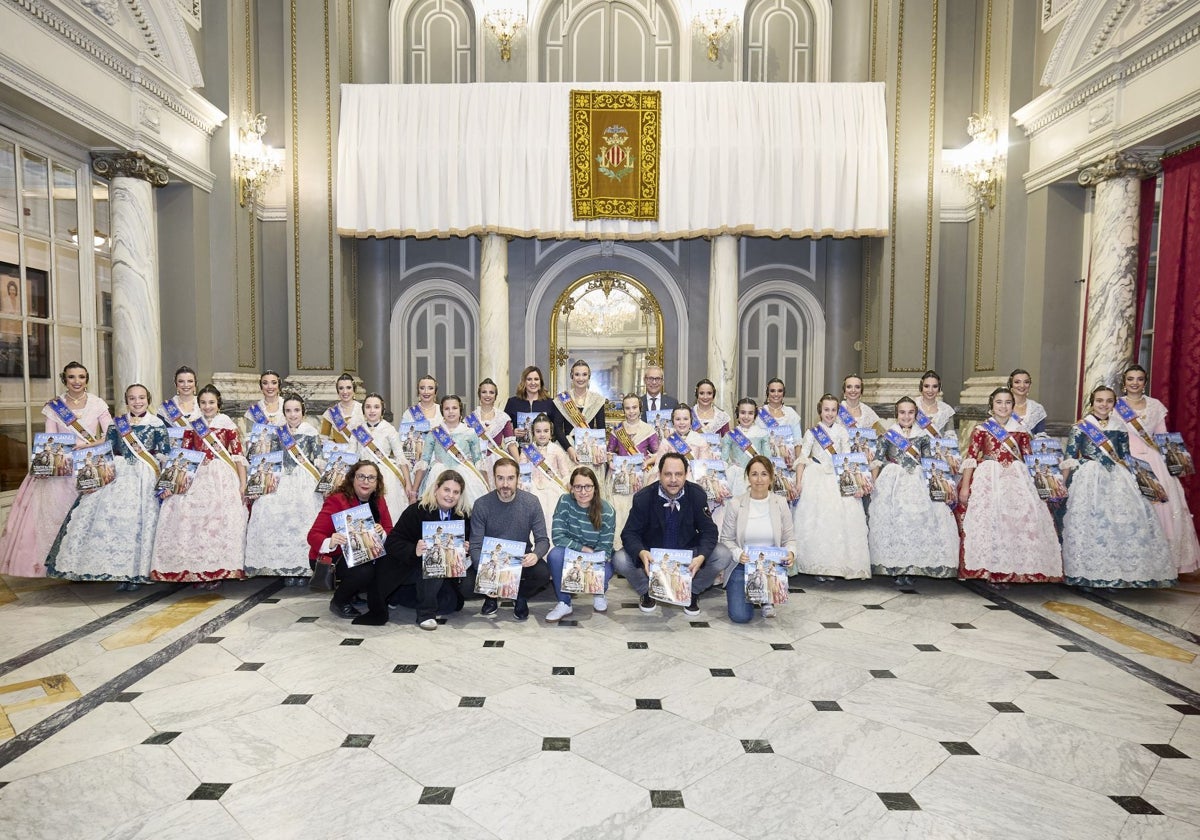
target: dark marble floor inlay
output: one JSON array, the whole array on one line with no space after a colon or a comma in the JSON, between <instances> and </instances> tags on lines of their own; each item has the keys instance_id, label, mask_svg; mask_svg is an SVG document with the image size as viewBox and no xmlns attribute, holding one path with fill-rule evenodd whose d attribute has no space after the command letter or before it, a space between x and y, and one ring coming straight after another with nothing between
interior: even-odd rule
<instances>
[{"instance_id":1,"label":"dark marble floor inlay","mask_svg":"<svg viewBox=\"0 0 1200 840\"><path fill-rule=\"evenodd\" d=\"M864 609L871 610L882 610L885 608L879 604L863 604Z\"/></svg>"},{"instance_id":2,"label":"dark marble floor inlay","mask_svg":"<svg viewBox=\"0 0 1200 840\"><path fill-rule=\"evenodd\" d=\"M998 712L1003 713L1023 713L1023 710L1013 703L1005 701L992 701L988 703Z\"/></svg>"},{"instance_id":3,"label":"dark marble floor inlay","mask_svg":"<svg viewBox=\"0 0 1200 840\"><path fill-rule=\"evenodd\" d=\"M794 650L794 646L789 643L771 643L771 648L776 651L783 651Z\"/></svg>"},{"instance_id":4,"label":"dark marble floor inlay","mask_svg":"<svg viewBox=\"0 0 1200 840\"><path fill-rule=\"evenodd\" d=\"M579 624L578 620L572 619L564 619L557 622L558 626L563 627L577 627Z\"/></svg>"},{"instance_id":5,"label":"dark marble floor inlay","mask_svg":"<svg viewBox=\"0 0 1200 840\"><path fill-rule=\"evenodd\" d=\"M636 709L641 710L662 710L662 703L660 699L644 698L635 699Z\"/></svg>"},{"instance_id":6,"label":"dark marble floor inlay","mask_svg":"<svg viewBox=\"0 0 1200 840\"><path fill-rule=\"evenodd\" d=\"M938 652L941 650L933 644L915 644L914 647L918 650L924 652Z\"/></svg>"},{"instance_id":7,"label":"dark marble floor inlay","mask_svg":"<svg viewBox=\"0 0 1200 840\"><path fill-rule=\"evenodd\" d=\"M685 808L682 792L678 790L650 790L652 808Z\"/></svg>"},{"instance_id":8,"label":"dark marble floor inlay","mask_svg":"<svg viewBox=\"0 0 1200 840\"><path fill-rule=\"evenodd\" d=\"M126 703L131 702L135 699L140 696L142 692L123 692L117 694L111 698L110 702L122 702Z\"/></svg>"},{"instance_id":9,"label":"dark marble floor inlay","mask_svg":"<svg viewBox=\"0 0 1200 840\"><path fill-rule=\"evenodd\" d=\"M1167 759L1188 759L1189 756L1170 744L1152 744L1149 743L1141 745L1159 757Z\"/></svg>"},{"instance_id":10,"label":"dark marble floor inlay","mask_svg":"<svg viewBox=\"0 0 1200 840\"><path fill-rule=\"evenodd\" d=\"M1198 708L1189 704L1168 704L1170 708L1174 709L1184 715L1200 715L1200 708Z\"/></svg>"},{"instance_id":11,"label":"dark marble floor inlay","mask_svg":"<svg viewBox=\"0 0 1200 840\"><path fill-rule=\"evenodd\" d=\"M805 589L798 587L789 587L788 592L792 594L805 594Z\"/></svg>"},{"instance_id":12,"label":"dark marble floor inlay","mask_svg":"<svg viewBox=\"0 0 1200 840\"><path fill-rule=\"evenodd\" d=\"M908 588L898 590L902 594L907 594L912 595L919 594L917 590L909 588Z\"/></svg>"},{"instance_id":13,"label":"dark marble floor inlay","mask_svg":"<svg viewBox=\"0 0 1200 840\"><path fill-rule=\"evenodd\" d=\"M644 642L636 642L632 641L627 643L627 648L631 650L644 650L648 649L648 643Z\"/></svg>"},{"instance_id":14,"label":"dark marble floor inlay","mask_svg":"<svg viewBox=\"0 0 1200 840\"><path fill-rule=\"evenodd\" d=\"M281 598L268 598L264 599L262 603L267 604L277 604L281 602Z\"/></svg>"},{"instance_id":15,"label":"dark marble floor inlay","mask_svg":"<svg viewBox=\"0 0 1200 840\"><path fill-rule=\"evenodd\" d=\"M993 610L1005 610L1006 608L1005 606L997 604L988 604L984 605L986 609Z\"/></svg>"},{"instance_id":16,"label":"dark marble floor inlay","mask_svg":"<svg viewBox=\"0 0 1200 840\"><path fill-rule=\"evenodd\" d=\"M141 744L148 745L168 745L182 733L177 731L161 731L155 733L144 740Z\"/></svg>"},{"instance_id":17,"label":"dark marble floor inlay","mask_svg":"<svg viewBox=\"0 0 1200 840\"><path fill-rule=\"evenodd\" d=\"M225 637L211 636L199 640L198 644L217 644L225 639L223 638Z\"/></svg>"},{"instance_id":18,"label":"dark marble floor inlay","mask_svg":"<svg viewBox=\"0 0 1200 840\"><path fill-rule=\"evenodd\" d=\"M418 667L418 664L398 664L393 668L393 673L415 673Z\"/></svg>"},{"instance_id":19,"label":"dark marble floor inlay","mask_svg":"<svg viewBox=\"0 0 1200 840\"><path fill-rule=\"evenodd\" d=\"M570 743L571 739L568 737L543 737L542 751L570 751Z\"/></svg>"},{"instance_id":20,"label":"dark marble floor inlay","mask_svg":"<svg viewBox=\"0 0 1200 840\"><path fill-rule=\"evenodd\" d=\"M504 640L485 640L483 643L483 647L488 648L502 648L505 644Z\"/></svg>"},{"instance_id":21,"label":"dark marble floor inlay","mask_svg":"<svg viewBox=\"0 0 1200 840\"><path fill-rule=\"evenodd\" d=\"M481 696L463 696L460 700L459 707L476 708L483 708L486 698Z\"/></svg>"},{"instance_id":22,"label":"dark marble floor inlay","mask_svg":"<svg viewBox=\"0 0 1200 840\"><path fill-rule=\"evenodd\" d=\"M1129 813L1136 815L1162 815L1161 811L1140 796L1110 796L1109 798Z\"/></svg>"},{"instance_id":23,"label":"dark marble floor inlay","mask_svg":"<svg viewBox=\"0 0 1200 840\"><path fill-rule=\"evenodd\" d=\"M305 705L312 698L313 694L290 694L282 702L283 705Z\"/></svg>"},{"instance_id":24,"label":"dark marble floor inlay","mask_svg":"<svg viewBox=\"0 0 1200 840\"><path fill-rule=\"evenodd\" d=\"M952 624L955 628L965 630L972 630L977 629L973 624L966 622L953 622Z\"/></svg>"},{"instance_id":25,"label":"dark marble floor inlay","mask_svg":"<svg viewBox=\"0 0 1200 840\"><path fill-rule=\"evenodd\" d=\"M1026 672L1037 680L1056 680L1059 678L1050 671L1040 670L1030 670Z\"/></svg>"},{"instance_id":26,"label":"dark marble floor inlay","mask_svg":"<svg viewBox=\"0 0 1200 840\"><path fill-rule=\"evenodd\" d=\"M912 795L906 792L878 792L877 795L888 810L897 811L919 811L921 808Z\"/></svg>"},{"instance_id":27,"label":"dark marble floor inlay","mask_svg":"<svg viewBox=\"0 0 1200 840\"><path fill-rule=\"evenodd\" d=\"M733 669L725 668L710 668L710 675L714 677L734 677L735 675Z\"/></svg>"},{"instance_id":28,"label":"dark marble floor inlay","mask_svg":"<svg viewBox=\"0 0 1200 840\"><path fill-rule=\"evenodd\" d=\"M821 622L821 626L826 629L843 629L843 627L840 623L836 622Z\"/></svg>"},{"instance_id":29,"label":"dark marble floor inlay","mask_svg":"<svg viewBox=\"0 0 1200 840\"><path fill-rule=\"evenodd\" d=\"M212 801L219 800L231 786L231 783L202 783L186 798L189 800L207 800Z\"/></svg>"},{"instance_id":30,"label":"dark marble floor inlay","mask_svg":"<svg viewBox=\"0 0 1200 840\"><path fill-rule=\"evenodd\" d=\"M298 618L296 623L314 623L318 621L319 617L317 616L303 616Z\"/></svg>"},{"instance_id":31,"label":"dark marble floor inlay","mask_svg":"<svg viewBox=\"0 0 1200 840\"><path fill-rule=\"evenodd\" d=\"M842 708L837 701L827 700L813 700L811 703L817 711L829 712L842 711Z\"/></svg>"},{"instance_id":32,"label":"dark marble floor inlay","mask_svg":"<svg viewBox=\"0 0 1200 840\"><path fill-rule=\"evenodd\" d=\"M1085 649L1077 645L1071 644L1063 644L1057 646L1066 652L1086 652Z\"/></svg>"},{"instance_id":33,"label":"dark marble floor inlay","mask_svg":"<svg viewBox=\"0 0 1200 840\"><path fill-rule=\"evenodd\" d=\"M970 756L979 755L978 751L973 748L968 742L942 741L941 744L951 755L960 756Z\"/></svg>"},{"instance_id":34,"label":"dark marble floor inlay","mask_svg":"<svg viewBox=\"0 0 1200 840\"><path fill-rule=\"evenodd\" d=\"M237 667L236 671L258 671L266 663L256 662L244 662Z\"/></svg>"},{"instance_id":35,"label":"dark marble floor inlay","mask_svg":"<svg viewBox=\"0 0 1200 840\"><path fill-rule=\"evenodd\" d=\"M621 602L620 605L621 608L630 609L635 609L639 607L639 602Z\"/></svg>"},{"instance_id":36,"label":"dark marble floor inlay","mask_svg":"<svg viewBox=\"0 0 1200 840\"><path fill-rule=\"evenodd\" d=\"M741 740L741 745L746 753L774 753L769 741L762 739L750 739L748 740Z\"/></svg>"},{"instance_id":37,"label":"dark marble floor inlay","mask_svg":"<svg viewBox=\"0 0 1200 840\"><path fill-rule=\"evenodd\" d=\"M359 646L363 643L364 639L362 638L344 638L340 643L341 646Z\"/></svg>"},{"instance_id":38,"label":"dark marble floor inlay","mask_svg":"<svg viewBox=\"0 0 1200 840\"><path fill-rule=\"evenodd\" d=\"M571 676L575 675L575 668L567 666L556 666L552 668L552 676Z\"/></svg>"},{"instance_id":39,"label":"dark marble floor inlay","mask_svg":"<svg viewBox=\"0 0 1200 840\"><path fill-rule=\"evenodd\" d=\"M455 787L424 787L419 798L418 804L429 805L451 805L454 794Z\"/></svg>"},{"instance_id":40,"label":"dark marble floor inlay","mask_svg":"<svg viewBox=\"0 0 1200 840\"><path fill-rule=\"evenodd\" d=\"M710 623L706 621L691 621L689 623L691 627L696 628L710 628Z\"/></svg>"},{"instance_id":41,"label":"dark marble floor inlay","mask_svg":"<svg viewBox=\"0 0 1200 840\"><path fill-rule=\"evenodd\" d=\"M368 748L375 736L372 734L348 734L341 745L344 748Z\"/></svg>"}]
</instances>

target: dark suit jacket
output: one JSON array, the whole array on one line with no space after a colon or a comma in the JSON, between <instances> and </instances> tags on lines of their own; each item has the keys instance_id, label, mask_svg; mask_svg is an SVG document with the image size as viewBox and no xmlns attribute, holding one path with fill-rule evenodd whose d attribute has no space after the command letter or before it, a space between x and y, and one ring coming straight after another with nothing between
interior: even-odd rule
<instances>
[{"instance_id":1,"label":"dark suit jacket","mask_svg":"<svg viewBox=\"0 0 1200 840\"><path fill-rule=\"evenodd\" d=\"M659 394L659 403L658 410L669 410L674 409L680 403L675 399L664 392ZM647 397L644 393L640 398L641 412L644 418L645 413L650 410Z\"/></svg>"},{"instance_id":2,"label":"dark suit jacket","mask_svg":"<svg viewBox=\"0 0 1200 840\"><path fill-rule=\"evenodd\" d=\"M664 545L666 503L659 495L660 484L655 482L642 489L633 498L629 516L621 535L624 549L633 560L641 551L652 548L689 549L695 554L709 559L717 543L718 531L707 509L707 494L698 484L688 481L679 500L678 536L675 545Z\"/></svg>"}]
</instances>

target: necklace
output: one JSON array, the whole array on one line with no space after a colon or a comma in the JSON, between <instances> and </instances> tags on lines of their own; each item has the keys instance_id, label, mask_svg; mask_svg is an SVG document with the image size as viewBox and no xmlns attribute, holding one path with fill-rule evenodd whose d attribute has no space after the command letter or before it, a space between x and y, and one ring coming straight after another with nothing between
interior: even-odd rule
<instances>
[{"instance_id":1,"label":"necklace","mask_svg":"<svg viewBox=\"0 0 1200 840\"><path fill-rule=\"evenodd\" d=\"M78 398L73 397L70 393L65 394L67 403L78 406L85 404L87 399L87 394L85 393Z\"/></svg>"}]
</instances>

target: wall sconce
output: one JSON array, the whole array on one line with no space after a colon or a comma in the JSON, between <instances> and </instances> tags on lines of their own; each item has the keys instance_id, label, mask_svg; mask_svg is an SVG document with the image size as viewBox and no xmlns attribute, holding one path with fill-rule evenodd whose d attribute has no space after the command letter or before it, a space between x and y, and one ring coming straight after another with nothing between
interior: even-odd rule
<instances>
[{"instance_id":1,"label":"wall sconce","mask_svg":"<svg viewBox=\"0 0 1200 840\"><path fill-rule=\"evenodd\" d=\"M962 180L982 213L995 208L997 197L997 190L1006 157L999 145L995 121L991 114L972 114L968 121L968 132L973 140L961 150L943 150L943 171L958 177Z\"/></svg>"},{"instance_id":2,"label":"wall sconce","mask_svg":"<svg viewBox=\"0 0 1200 840\"><path fill-rule=\"evenodd\" d=\"M725 37L740 21L739 11L732 6L721 5L719 0L717 2L697 8L693 20L694 28L708 44L707 57L710 62L716 62L719 57L719 44Z\"/></svg>"},{"instance_id":3,"label":"wall sconce","mask_svg":"<svg viewBox=\"0 0 1200 840\"><path fill-rule=\"evenodd\" d=\"M233 158L234 171L238 179L238 198L240 206L253 208L261 196L266 184L274 177L283 171L284 150L273 148L264 144L262 138L266 130L266 117L261 114L244 116L244 125L239 131L239 147Z\"/></svg>"},{"instance_id":4,"label":"wall sconce","mask_svg":"<svg viewBox=\"0 0 1200 840\"><path fill-rule=\"evenodd\" d=\"M523 11L514 7L493 6L485 14L483 20L484 25L496 38L499 43L501 61L508 62L511 58L511 43L517 32L525 23L526 19Z\"/></svg>"}]
</instances>

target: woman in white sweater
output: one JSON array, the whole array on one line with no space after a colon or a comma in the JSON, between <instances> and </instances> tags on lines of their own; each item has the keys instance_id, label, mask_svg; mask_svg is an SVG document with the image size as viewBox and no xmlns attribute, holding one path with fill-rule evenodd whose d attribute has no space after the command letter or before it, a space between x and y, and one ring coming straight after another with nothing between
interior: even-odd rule
<instances>
[{"instance_id":1,"label":"woman in white sweater","mask_svg":"<svg viewBox=\"0 0 1200 840\"><path fill-rule=\"evenodd\" d=\"M728 547L736 560L726 584L728 614L733 623L747 623L753 618L756 605L747 599L745 578L747 566L752 560L747 551L748 546L774 547L786 551L787 566L791 567L795 559L795 546L792 514L786 499L771 491L775 468L770 459L761 454L750 459L745 470L747 492L729 500L726 505L719 537L721 543ZM763 618L775 615L775 606L769 599L762 607ZM769 592L772 586L769 579L766 588ZM786 587L786 580L775 584Z\"/></svg>"}]
</instances>

